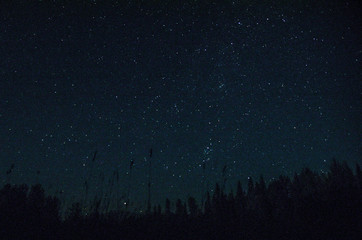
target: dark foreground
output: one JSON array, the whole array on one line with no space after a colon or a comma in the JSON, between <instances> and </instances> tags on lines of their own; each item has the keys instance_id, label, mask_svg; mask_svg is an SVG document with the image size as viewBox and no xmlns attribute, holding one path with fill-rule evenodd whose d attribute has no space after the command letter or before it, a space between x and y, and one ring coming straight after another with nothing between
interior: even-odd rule
<instances>
[{"instance_id":1,"label":"dark foreground","mask_svg":"<svg viewBox=\"0 0 362 240\"><path fill-rule=\"evenodd\" d=\"M283 176L267 185L262 177L256 183L250 178L245 192L239 182L235 193L231 192L226 194L218 184L211 196L208 192L204 202L200 204L192 197L185 201L177 200L175 204L167 200L164 209L159 206L145 214L128 213L123 210L114 212L100 213L99 209L101 201L95 202L91 212L86 214L79 203L73 204L68 210L64 219L60 217L60 202L58 198L50 196L46 197L40 184L29 188L25 185L5 185L0 191L0 239L133 239L266 239L362 239L362 174L358 164L355 173L345 164L333 163L328 174L319 175L307 169L291 178Z\"/></svg>"}]
</instances>

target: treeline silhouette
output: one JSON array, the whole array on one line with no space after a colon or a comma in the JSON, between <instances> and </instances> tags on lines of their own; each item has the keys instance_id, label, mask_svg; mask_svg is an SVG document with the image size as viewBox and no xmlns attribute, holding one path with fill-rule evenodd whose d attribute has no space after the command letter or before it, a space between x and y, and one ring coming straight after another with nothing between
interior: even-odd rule
<instances>
[{"instance_id":1,"label":"treeline silhouette","mask_svg":"<svg viewBox=\"0 0 362 240\"><path fill-rule=\"evenodd\" d=\"M101 212L96 205L88 208L92 212L84 212L84 208L78 201L68 208L65 216L61 217L60 206L60 200L53 196L46 196L44 191L40 184L30 187L26 185L5 185L0 191L0 239L337 239L362 239L362 175L360 166L356 163L355 172L345 163L340 163L334 160L327 173L318 174L306 168L291 178L287 176L281 176L267 184L262 177L256 181L249 177L246 190L239 181L235 190L227 193L217 183L212 193L207 191L204 202L197 202L194 197L190 197L185 201L178 199L174 204L167 198L163 209L158 205L142 214L123 210L119 211Z\"/></svg>"}]
</instances>

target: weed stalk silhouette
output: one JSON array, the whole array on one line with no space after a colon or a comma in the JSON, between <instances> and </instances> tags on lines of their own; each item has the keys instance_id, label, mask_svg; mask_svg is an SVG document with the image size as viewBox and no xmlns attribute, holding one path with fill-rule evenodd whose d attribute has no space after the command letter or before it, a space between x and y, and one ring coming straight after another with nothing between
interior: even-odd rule
<instances>
[{"instance_id":1,"label":"weed stalk silhouette","mask_svg":"<svg viewBox=\"0 0 362 240\"><path fill-rule=\"evenodd\" d=\"M152 147L149 151L149 166L148 183L148 197L147 208L147 212L150 213L151 209L151 164L152 154L153 152Z\"/></svg>"},{"instance_id":2,"label":"weed stalk silhouette","mask_svg":"<svg viewBox=\"0 0 362 240\"><path fill-rule=\"evenodd\" d=\"M130 191L132 179L132 171L134 163L134 159L131 159L129 167L129 179L127 193L126 208L128 208L128 206L130 203Z\"/></svg>"}]
</instances>

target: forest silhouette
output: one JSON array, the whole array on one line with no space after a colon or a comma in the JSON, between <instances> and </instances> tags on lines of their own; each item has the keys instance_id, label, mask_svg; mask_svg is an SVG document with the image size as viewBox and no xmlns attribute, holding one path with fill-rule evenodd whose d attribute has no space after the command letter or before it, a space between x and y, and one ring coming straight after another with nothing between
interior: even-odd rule
<instances>
[{"instance_id":1,"label":"forest silhouette","mask_svg":"<svg viewBox=\"0 0 362 240\"><path fill-rule=\"evenodd\" d=\"M307 167L293 177L281 176L267 184L262 176L256 182L253 178L248 179L247 188L243 189L241 182L237 183L236 189L226 193L221 185L215 183L215 189L211 192L207 192L203 201L198 203L194 197L190 197L184 201L179 199L173 204L167 197L164 207L154 206L143 213L129 211L120 208L116 211L101 211L99 207L101 199L93 202L92 206L88 206L89 211L85 212L81 202L76 202L69 206L64 217L61 213L61 202L57 196L46 196L44 189L39 184L32 186L6 184L0 191L0 239L184 239L336 239L362 239L362 172L357 163L354 171L345 163L340 163L334 160L328 172L318 174Z\"/></svg>"}]
</instances>

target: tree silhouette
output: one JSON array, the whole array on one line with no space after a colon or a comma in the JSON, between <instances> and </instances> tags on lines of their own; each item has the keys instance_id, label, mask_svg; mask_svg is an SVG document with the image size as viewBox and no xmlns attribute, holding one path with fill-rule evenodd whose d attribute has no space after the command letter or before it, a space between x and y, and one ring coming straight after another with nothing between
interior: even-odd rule
<instances>
[{"instance_id":1,"label":"tree silhouette","mask_svg":"<svg viewBox=\"0 0 362 240\"><path fill-rule=\"evenodd\" d=\"M237 182L235 194L232 189L228 194L216 183L212 196L207 192L204 206L198 204L194 197L189 196L186 202L178 198L175 203L175 214L171 210L171 202L167 197L165 203L165 210L163 213L160 205L154 205L152 215L148 212L140 214L117 210L105 212L99 211L100 200L95 197L94 206L84 206L77 202L70 206L64 219L60 217L61 205L59 199L53 196L46 196L43 188L38 184L29 188L27 185L14 185L6 184L0 191L0 239L138 239L337 239L361 239L362 220L361 216L362 210L361 171L357 163L355 170L355 174L347 164L332 161L330 169L327 173L319 174L306 167L299 174L295 174L292 179L287 176L281 176L266 184L262 175L255 184L252 178L248 179L247 187L248 191L244 191L241 182ZM83 211L85 209L93 209L93 212Z\"/></svg>"},{"instance_id":2,"label":"tree silhouette","mask_svg":"<svg viewBox=\"0 0 362 240\"><path fill-rule=\"evenodd\" d=\"M170 215L171 213L171 203L169 199L167 198L166 197L165 206L165 211L166 215Z\"/></svg>"},{"instance_id":3,"label":"tree silhouette","mask_svg":"<svg viewBox=\"0 0 362 240\"><path fill-rule=\"evenodd\" d=\"M191 217L195 217L198 216L199 212L199 209L197 204L196 199L190 196L188 199L188 204L189 212Z\"/></svg>"}]
</instances>

